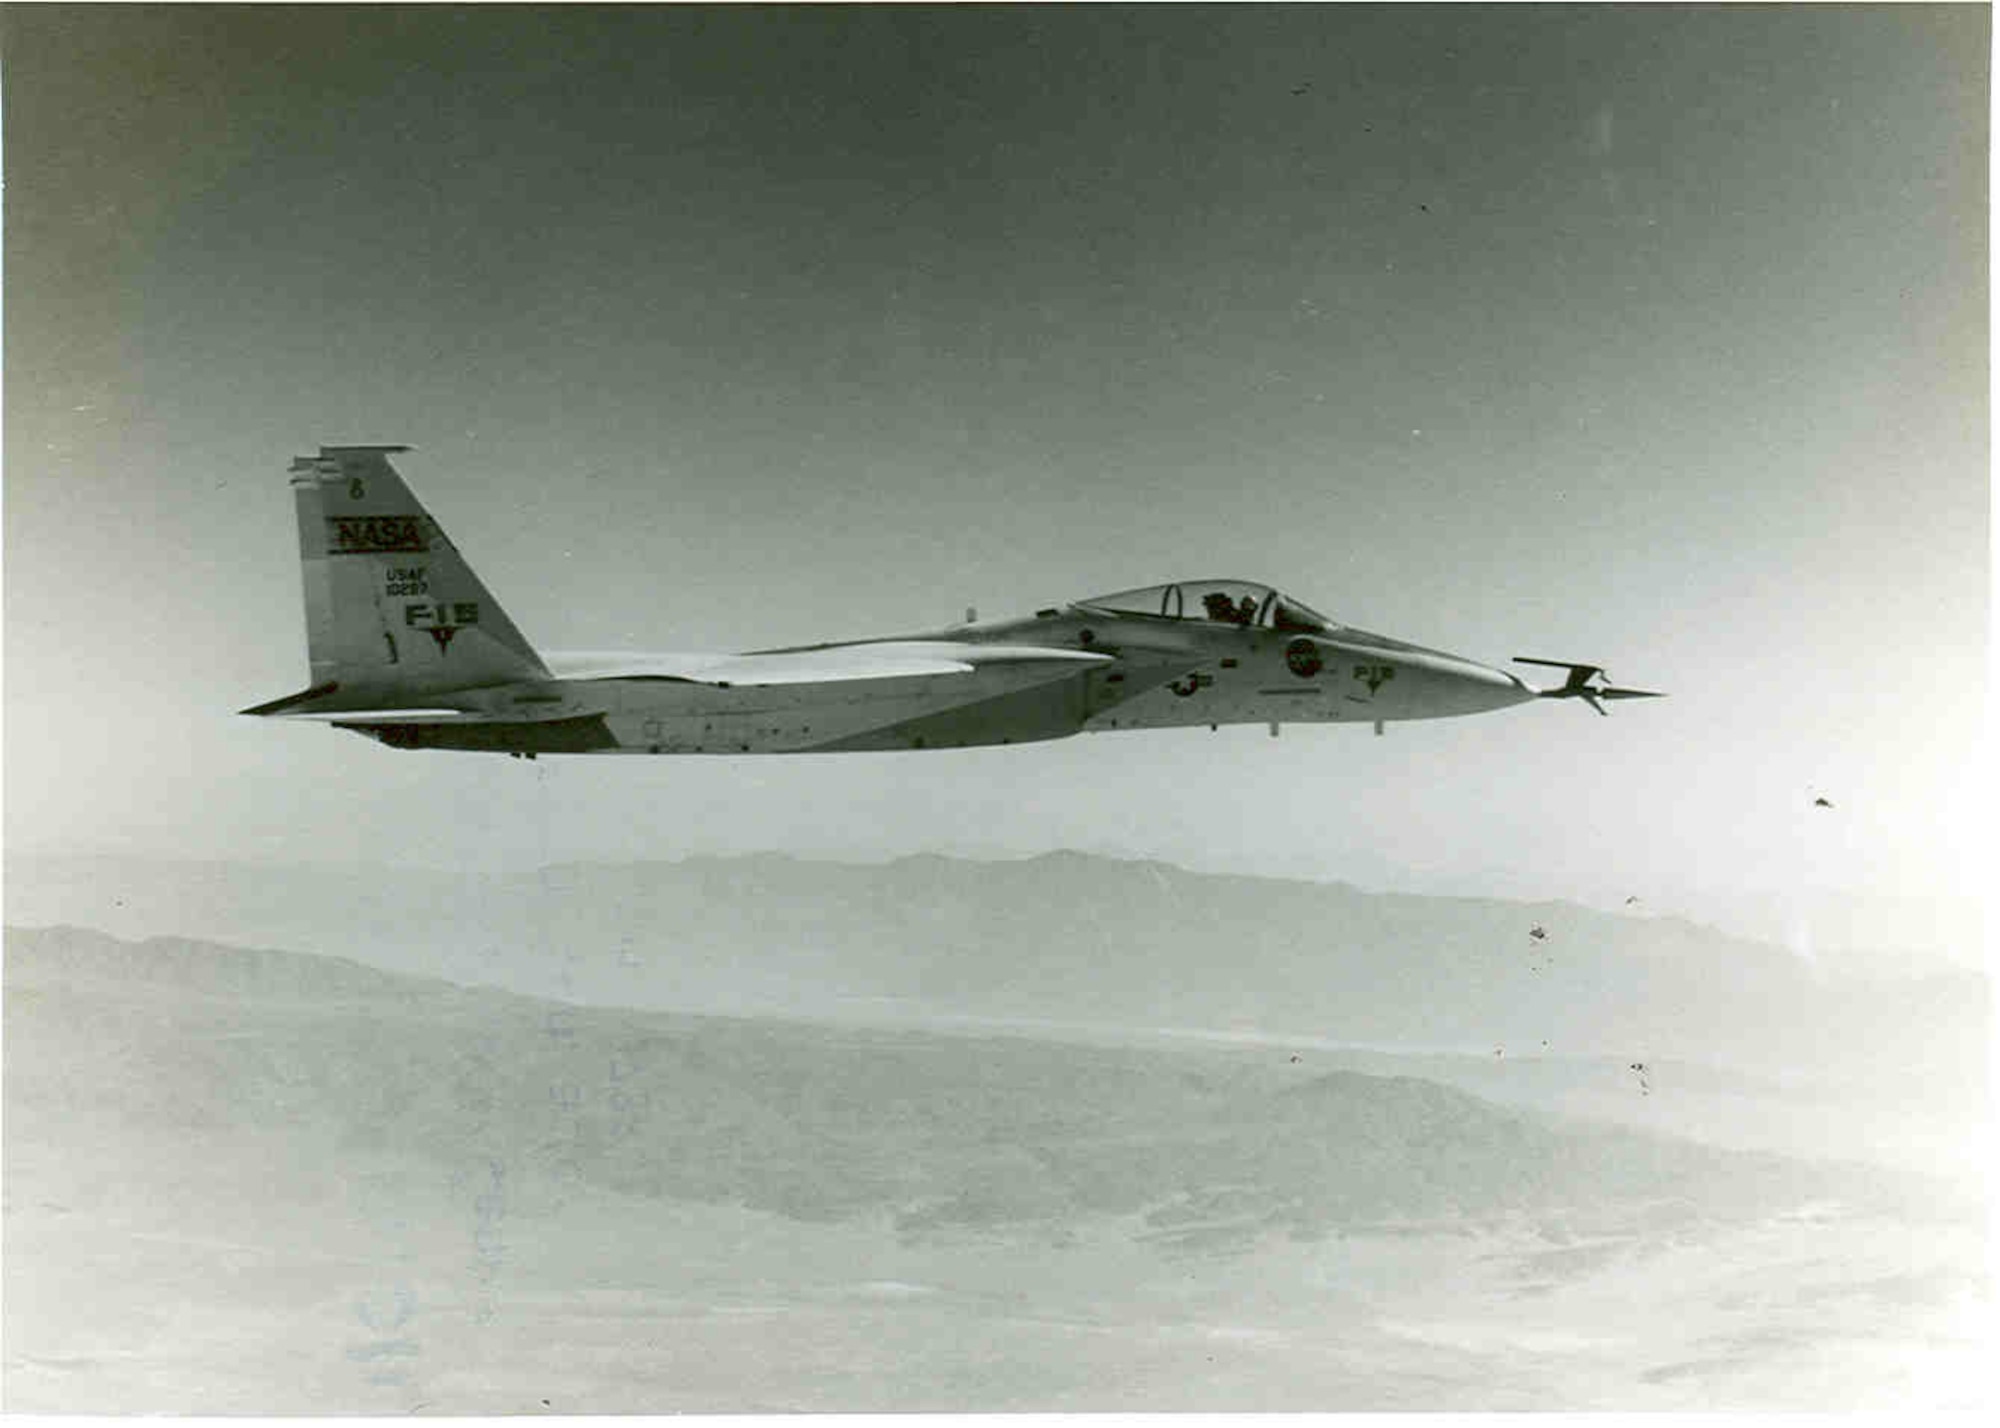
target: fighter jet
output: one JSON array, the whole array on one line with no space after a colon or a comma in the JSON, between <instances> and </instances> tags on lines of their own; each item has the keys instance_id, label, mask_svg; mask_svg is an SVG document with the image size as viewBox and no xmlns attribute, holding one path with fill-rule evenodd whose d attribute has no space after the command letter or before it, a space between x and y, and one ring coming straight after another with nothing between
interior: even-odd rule
<instances>
[{"instance_id":1,"label":"fighter jet","mask_svg":"<svg viewBox=\"0 0 2000 1428\"><path fill-rule=\"evenodd\" d=\"M290 469L301 542L310 687L242 711L245 715L322 721L398 748L500 752L531 759L542 753L740 754L942 749L1048 740L1086 732L1265 722L1274 736L1283 722L1372 724L1483 713L1539 698L1650 697L1591 682L1600 667L1548 661L1571 671L1565 685L1547 691L1472 660L1339 624L1269 585L1230 579L1176 581L1074 601L1033 615L882 638L721 654L552 653L534 650L389 461L409 446L344 444L294 459Z\"/></svg>"}]
</instances>

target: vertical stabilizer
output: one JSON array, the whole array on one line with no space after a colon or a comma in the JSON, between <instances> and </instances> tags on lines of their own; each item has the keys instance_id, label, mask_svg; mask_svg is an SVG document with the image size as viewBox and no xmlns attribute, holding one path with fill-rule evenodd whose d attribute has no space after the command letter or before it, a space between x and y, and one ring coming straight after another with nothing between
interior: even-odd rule
<instances>
[{"instance_id":1,"label":"vertical stabilizer","mask_svg":"<svg viewBox=\"0 0 2000 1428\"><path fill-rule=\"evenodd\" d=\"M391 465L388 455L410 449L402 446L328 446L314 456L295 458L289 472L297 503L312 686L338 685L341 706L359 700L407 703L411 696L549 676L541 660Z\"/></svg>"}]
</instances>

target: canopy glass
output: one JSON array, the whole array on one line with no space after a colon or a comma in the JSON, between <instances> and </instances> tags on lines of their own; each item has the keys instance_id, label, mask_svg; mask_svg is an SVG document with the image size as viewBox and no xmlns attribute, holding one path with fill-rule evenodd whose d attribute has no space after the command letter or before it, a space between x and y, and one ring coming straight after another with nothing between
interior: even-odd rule
<instances>
[{"instance_id":1,"label":"canopy glass","mask_svg":"<svg viewBox=\"0 0 2000 1428\"><path fill-rule=\"evenodd\" d=\"M1109 612L1182 620L1196 620L1285 631L1330 632L1334 623L1307 605L1265 584L1220 579L1177 582L1123 591L1076 602L1081 605Z\"/></svg>"}]
</instances>

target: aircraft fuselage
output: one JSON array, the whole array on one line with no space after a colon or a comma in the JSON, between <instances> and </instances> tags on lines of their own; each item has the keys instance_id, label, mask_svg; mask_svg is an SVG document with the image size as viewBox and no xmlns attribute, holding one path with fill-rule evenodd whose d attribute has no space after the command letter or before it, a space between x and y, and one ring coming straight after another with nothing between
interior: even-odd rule
<instances>
[{"instance_id":1,"label":"aircraft fuselage","mask_svg":"<svg viewBox=\"0 0 2000 1428\"><path fill-rule=\"evenodd\" d=\"M1258 723L1370 723L1448 717L1498 709L1534 698L1538 692L1511 674L1450 655L1354 630L1302 633L1098 613L1073 607L1056 614L902 637L908 640L1069 647L1116 657L1052 682L1038 669L988 664L953 679L945 690L933 676L905 676L820 683L730 685L667 678L551 679L465 692L452 703L507 723L350 725L398 747L594 753L725 754L931 749L1032 742L1091 732ZM862 648L859 642L814 649Z\"/></svg>"}]
</instances>

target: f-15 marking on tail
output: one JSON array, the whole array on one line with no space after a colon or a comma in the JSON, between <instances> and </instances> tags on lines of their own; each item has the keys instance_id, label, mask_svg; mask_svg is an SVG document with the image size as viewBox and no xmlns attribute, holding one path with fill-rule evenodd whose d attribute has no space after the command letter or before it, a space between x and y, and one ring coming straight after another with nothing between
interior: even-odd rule
<instances>
[{"instance_id":1,"label":"f-15 marking on tail","mask_svg":"<svg viewBox=\"0 0 2000 1428\"><path fill-rule=\"evenodd\" d=\"M291 464L303 569L310 687L242 713L329 722L396 747L491 751L532 758L541 753L740 754L926 749L1032 742L1086 732L1244 723L1403 721L1481 713L1542 697L1599 700L1654 696L1594 683L1599 666L1572 664L1565 684L1549 690L1471 660L1338 624L1271 586L1236 580L1185 580L1085 599L1022 618L957 624L911 635L727 654L554 654L534 650L389 462L404 446L327 446Z\"/></svg>"}]
</instances>

